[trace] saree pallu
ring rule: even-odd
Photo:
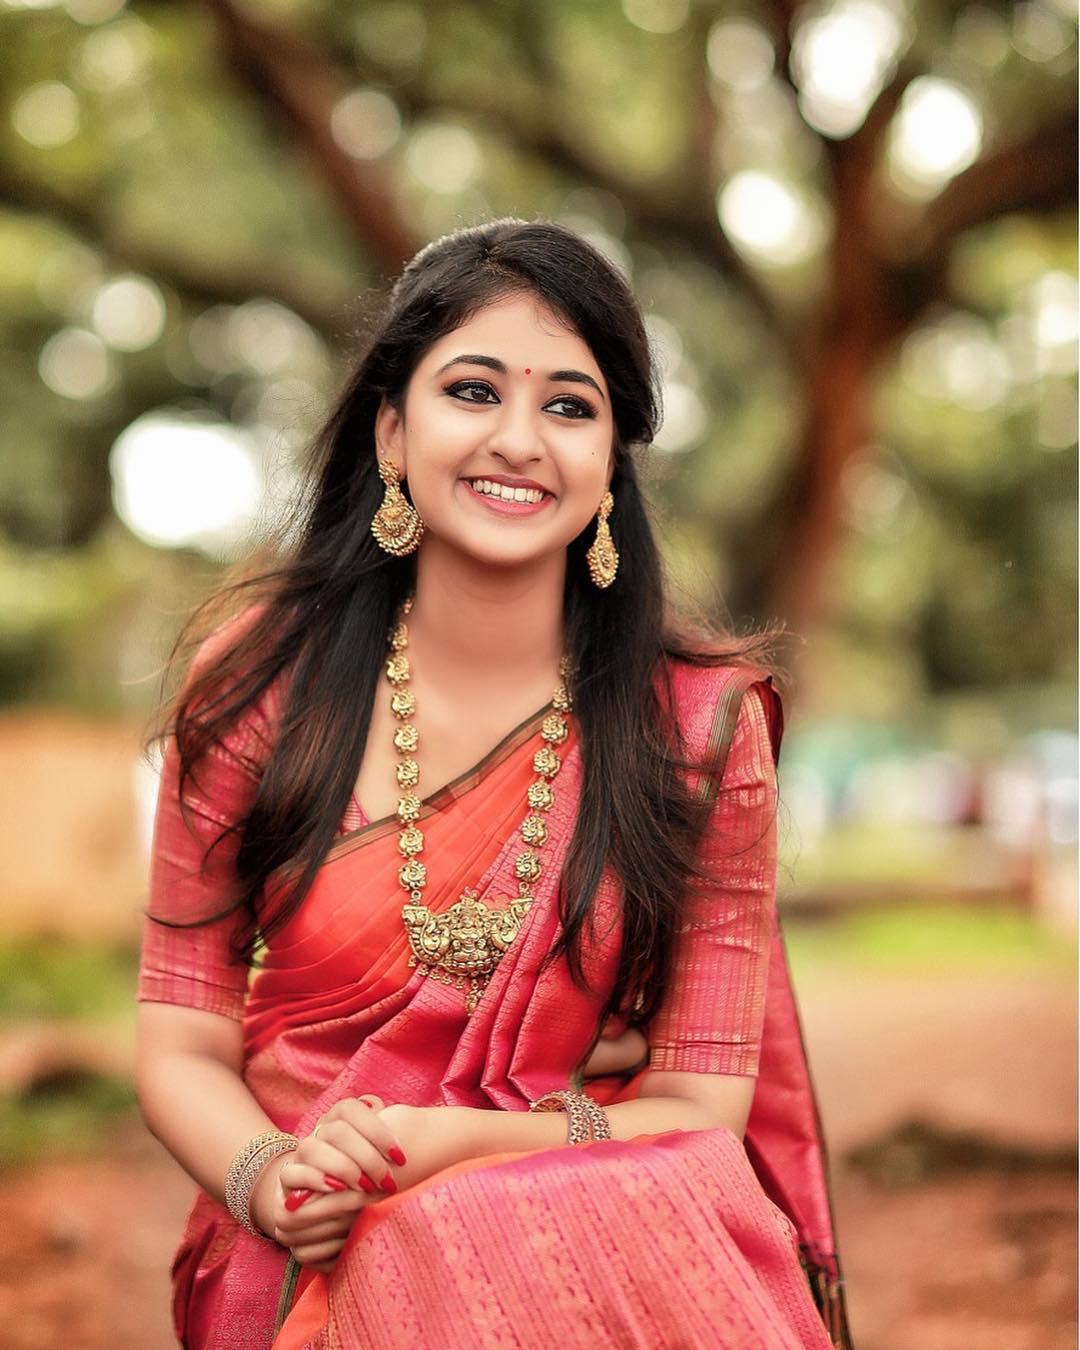
[[[725,859],[723,888],[698,897],[681,932],[671,991],[648,1031],[651,1068],[758,1075],[745,1143],[727,1129],[682,1131],[470,1159],[363,1210],[330,1276],[300,1270],[277,1244],[243,1233],[219,1203],[199,1192],[173,1265],[177,1337],[190,1349],[359,1347],[724,1346],[781,1350],[848,1345],[819,1124],[775,909],[775,772],[783,715],[766,673],[755,668],[698,668],[672,663],[677,715],[689,748],[732,746],[704,845],[712,860]],[[570,718],[534,903],[470,1018],[461,991],[411,971],[401,909],[396,818],[361,823],[338,837],[301,908],[274,938],[246,993],[225,958],[229,923],[198,929],[146,928],[139,997],[206,1006],[244,1020],[244,1081],[278,1127],[304,1135],[337,1099],[366,1092],[409,1104],[520,1110],[548,1090],[582,1084],[581,1070],[600,1034],[596,1016],[615,978],[621,929],[617,884],[605,871],[584,956],[590,992],[576,988],[563,961],[539,969],[560,932],[555,890],[577,816],[581,750]],[[491,906],[517,893],[512,871],[544,706],[510,733],[481,763],[424,801],[427,906],[444,912],[469,885]],[[167,754],[155,834],[150,906],[181,911],[216,874],[192,879],[199,832],[179,834],[169,787],[176,774]],[[259,734],[240,731],[201,784],[205,822],[225,820],[255,781]],[[647,1070],[586,1083],[593,1098],[606,1104],[635,1097]],[[217,885],[228,869],[228,850],[217,859]]]

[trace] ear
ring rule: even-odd
[[[376,448],[379,458],[390,460],[404,477],[403,432],[403,417],[383,394],[375,418],[374,429]]]

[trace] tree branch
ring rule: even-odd
[[[0,202],[19,212],[49,217],[120,266],[131,268],[158,279],[198,307],[217,304],[240,305],[256,294],[277,300],[330,339],[345,329],[347,296],[319,295],[313,281],[303,277],[287,279],[277,272],[252,272],[237,268],[233,261],[217,264],[206,258],[196,264],[175,253],[159,250],[128,235],[117,220],[83,202],[66,195],[45,182],[19,173],[0,159]]]
[[[275,120],[285,128],[303,152],[304,163],[318,165],[321,182],[331,190],[356,238],[387,278],[395,276],[422,244],[403,217],[390,174],[383,164],[353,159],[338,144],[331,133],[331,113],[338,99],[348,91],[349,83],[319,51],[295,33],[283,34],[253,18],[249,6],[241,13],[227,0],[203,0],[218,26],[230,64],[247,86],[256,92]]]

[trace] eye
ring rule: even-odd
[[[495,393],[492,387],[484,381],[458,381],[446,388],[446,393],[465,402],[471,402],[483,405],[491,401],[485,398],[463,397],[464,393],[477,391],[482,394]],[[573,410],[571,414],[561,413],[565,420],[579,420],[595,418],[596,412],[585,400],[569,395],[564,395],[554,399],[548,408],[561,404]]]
[[[478,390],[485,393],[494,392],[488,384],[480,381],[467,381],[456,383],[447,387],[446,392],[457,398],[462,391],[468,391]],[[469,398],[461,400],[468,402],[481,402],[481,400]]]
[[[597,415],[593,408],[585,401],[572,396],[561,396],[554,402],[565,404],[575,409],[575,415],[568,420],[579,420],[593,418]]]

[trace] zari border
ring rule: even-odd
[[[281,1330],[295,1300],[297,1284],[301,1270],[301,1266],[291,1254],[286,1265],[273,1330],[275,1338]]]
[[[834,1251],[827,1255],[825,1264],[813,1258],[806,1243],[799,1243],[799,1259],[808,1281],[812,1297],[835,1350],[854,1350],[847,1317],[843,1274],[838,1253]],[[698,795],[703,802],[712,799],[718,790],[717,784],[724,771],[744,695],[754,683],[771,683],[771,675],[764,668],[746,668],[735,675],[723,689],[718,699],[708,742],[709,756],[719,759],[719,768],[705,778],[699,786]],[[826,1179],[826,1197],[834,1233],[835,1223],[827,1170],[828,1166],[816,1098],[814,1106]],[[805,1041],[800,1019],[797,1024],[802,1052],[806,1058]]]

